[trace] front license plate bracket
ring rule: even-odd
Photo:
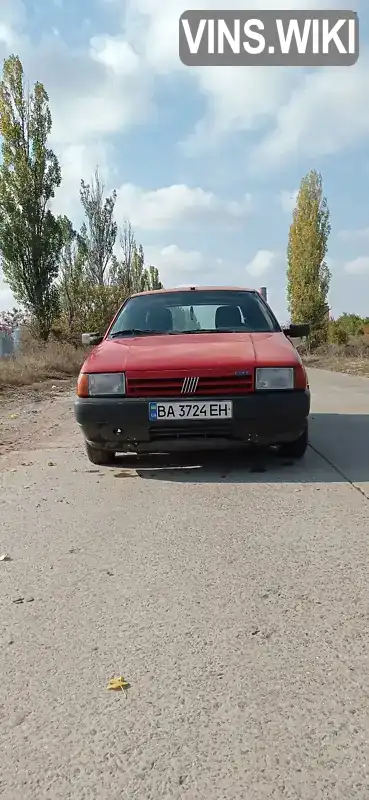
[[[168,420],[173,420],[177,421],[184,420],[217,420],[232,419],[233,415],[233,405],[232,401],[225,401],[213,400],[195,402],[191,401],[185,402],[163,402],[151,401],[149,404],[149,418],[150,422],[158,422]]]

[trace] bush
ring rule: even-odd
[[[365,320],[359,316],[355,314],[344,313],[339,317],[337,318],[336,323],[347,333],[349,337],[352,336],[357,337],[363,335],[363,327]]]
[[[329,324],[328,335],[329,343],[333,344],[337,344],[344,345],[348,344],[349,339],[349,335],[346,329],[340,324],[339,320],[331,320]]]

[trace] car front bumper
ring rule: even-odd
[[[162,420],[154,422],[149,421],[149,399],[125,398],[77,398],[74,406],[75,418],[89,444],[97,448],[114,452],[171,452],[193,450],[217,449],[253,445],[265,446],[276,445],[295,440],[307,428],[310,409],[310,390],[285,392],[277,391],[230,397],[217,397],[216,402],[233,401],[233,416],[231,420],[214,419]],[[196,403],[207,402],[212,398],[196,397]],[[158,402],[171,402],[170,398],[154,399]],[[171,398],[175,403],[185,398]]]

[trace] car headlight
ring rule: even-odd
[[[256,390],[290,390],[294,388],[294,371],[293,367],[289,368],[273,368],[270,367],[266,368],[256,368],[256,375],[255,386]]]
[[[78,380],[77,393],[79,397],[114,396],[120,396],[125,395],[126,391],[125,378],[125,373],[81,373]]]

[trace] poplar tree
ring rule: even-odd
[[[330,214],[323,190],[322,175],[313,169],[302,179],[290,228],[287,255],[288,260],[287,279],[287,288],[288,304],[292,323],[309,323],[311,327],[309,346],[314,347],[328,341],[329,309],[327,301],[331,275],[325,260],[327,252],[330,229]]]
[[[31,92],[25,85],[23,67],[18,56],[12,55],[4,61],[2,79],[0,83],[0,134],[2,138],[2,162],[0,166],[0,251],[4,276],[17,300],[30,312],[41,340],[47,341],[54,320],[58,312],[58,291],[56,286],[63,235],[59,219],[55,218],[50,207],[56,188],[61,184],[61,172],[57,158],[48,145],[52,124],[48,95],[42,83],[36,82]]]

